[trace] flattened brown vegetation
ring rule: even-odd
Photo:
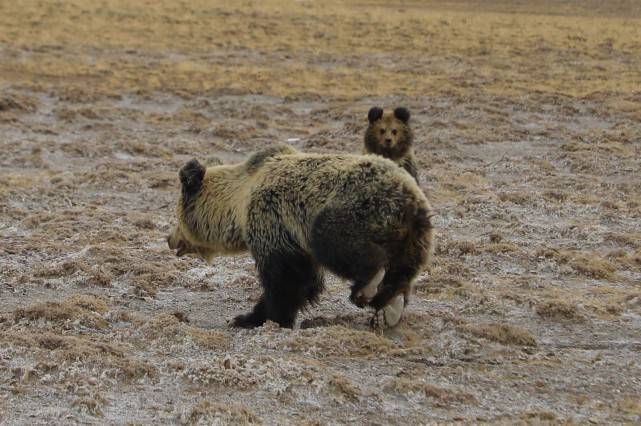
[[[224,424],[247,425],[259,425],[263,423],[259,419],[253,412],[243,405],[223,404],[208,401],[204,401],[192,407],[186,418],[181,418],[181,423],[192,425],[207,424]]]
[[[536,339],[532,333],[520,327],[507,324],[495,324],[468,325],[461,327],[461,330],[481,338],[507,345],[536,346],[537,344]]]
[[[61,302],[48,302],[37,304],[27,308],[21,309],[17,309],[14,314],[14,321],[20,321],[21,319],[34,320],[42,319],[60,324],[70,322],[77,322],[84,326],[94,328],[102,329],[108,327],[108,322],[102,318],[101,314],[105,313],[110,309],[104,300],[91,295],[75,295]]]
[[[357,385],[354,384],[350,379],[346,377],[341,375],[335,374],[329,380],[329,387],[342,398],[352,401],[357,401],[362,394],[362,392]]]
[[[454,389],[445,388],[431,384],[414,380],[399,378],[395,378],[386,382],[384,386],[384,390],[391,393],[398,393],[409,396],[420,395],[426,398],[431,398],[437,401],[437,406],[448,406],[454,404],[476,404],[476,399],[471,394]]]
[[[156,376],[157,372],[156,368],[147,361],[128,357],[124,348],[117,344],[100,339],[76,336],[69,336],[52,333],[8,332],[1,335],[0,340],[6,347],[19,347],[23,348],[33,355],[45,356],[54,360],[57,364],[52,368],[56,370],[65,366],[76,364],[98,368],[108,376],[119,381],[130,381],[145,378],[152,378]]]
[[[562,264],[566,264],[572,267],[576,272],[588,277],[596,279],[612,279],[617,269],[613,264],[599,255],[594,253],[573,252],[573,251],[550,249],[543,249],[538,255],[553,259]]]
[[[536,308],[536,313],[542,317],[550,319],[580,321],[584,320],[583,316],[579,311],[576,305],[560,300],[550,300],[538,304]]]
[[[185,343],[185,338],[189,338],[197,345],[207,349],[220,349],[226,347],[228,343],[228,337],[226,333],[214,330],[206,330],[191,326],[184,322],[184,317],[179,314],[161,314],[143,326],[141,329],[148,338],[156,340],[162,338],[168,339],[177,343]]]
[[[347,356],[367,357],[374,356],[379,356],[391,353],[397,347],[392,341],[385,337],[377,334],[371,331],[362,331],[351,329],[341,326],[331,326],[326,328],[316,329],[308,329],[301,331],[300,336],[296,337],[288,342],[288,347],[292,350],[298,352],[302,352],[320,357]]]

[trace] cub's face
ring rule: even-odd
[[[404,108],[397,108],[393,113],[384,113],[381,108],[375,107],[369,110],[368,119],[370,124],[367,130],[365,138],[365,147],[367,152],[380,155],[394,160],[403,157],[411,147],[412,141],[412,137],[411,130],[409,126],[409,119],[410,115],[408,110]]]

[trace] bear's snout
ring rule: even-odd
[[[172,237],[174,236],[169,234],[166,238],[170,250],[176,250],[176,256],[180,257],[189,252],[189,248],[187,244],[183,240]]]

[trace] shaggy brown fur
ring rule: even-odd
[[[412,145],[413,143],[413,133],[409,124],[410,116],[410,111],[402,107],[397,108],[391,113],[384,113],[383,109],[378,107],[374,107],[369,110],[368,117],[369,125],[365,133],[364,148],[364,153],[380,155],[393,161],[407,171],[418,183],[417,168]]]
[[[388,160],[375,156],[303,154],[285,146],[277,146],[258,152],[242,164],[217,166],[206,169],[196,160],[191,161],[180,170],[182,192],[177,204],[178,224],[168,238],[169,247],[179,254],[194,253],[206,259],[221,254],[232,254],[249,251],[253,254],[264,293],[252,312],[238,317],[232,323],[237,326],[250,327],[261,325],[268,319],[287,327],[292,327],[297,313],[305,304],[315,302],[323,287],[322,269],[326,269],[352,282],[352,301],[373,307],[377,313],[396,297],[409,294],[413,280],[429,260],[432,246],[431,206],[412,178]],[[367,286],[372,287],[372,277],[380,277],[371,297],[362,298],[361,290]],[[394,322],[401,317],[394,313]]]

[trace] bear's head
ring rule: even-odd
[[[410,117],[410,113],[408,109],[403,107],[398,107],[391,113],[385,113],[382,108],[374,107],[369,110],[368,117],[369,125],[365,137],[365,147],[367,152],[380,155],[393,160],[399,159],[406,155],[412,146],[413,138],[412,132],[409,123]]]
[[[176,210],[178,223],[173,229],[166,239],[171,250],[175,250],[178,257],[182,256],[186,254],[194,254],[205,259],[210,259],[213,255],[210,250],[204,243],[200,244],[199,240],[195,236],[197,227],[196,224],[197,219],[195,210],[197,206],[196,202],[203,185],[203,181],[205,174],[205,169],[196,159],[192,159],[186,165],[182,167],[179,173],[181,185],[181,195]]]
[[[247,250],[237,215],[243,210],[236,205],[239,185],[246,174],[241,167],[226,165],[212,166],[207,169],[194,159],[183,166],[179,172],[181,191],[176,208],[177,224],[166,238],[170,249],[175,250],[177,256],[193,254],[209,262],[217,255],[235,254]]]

